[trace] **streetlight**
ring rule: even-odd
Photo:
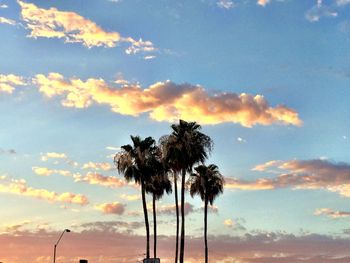
[[[54,246],[54,258],[53,262],[55,263],[56,261],[56,250],[57,246],[60,241],[62,237],[65,232],[69,232],[67,233],[72,232],[68,229],[65,229],[60,236],[58,240]]]

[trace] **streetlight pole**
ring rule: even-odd
[[[56,263],[56,250],[57,246],[60,241],[62,237],[65,232],[69,232],[67,233],[72,232],[68,229],[65,229],[60,236],[58,240],[54,246],[54,254],[53,263]]]

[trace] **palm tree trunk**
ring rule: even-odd
[[[185,213],[184,209],[185,197],[185,182],[186,170],[184,169],[183,168],[182,173],[181,194],[181,220],[182,218],[181,227],[181,231],[180,250],[180,263],[184,263],[184,255],[185,237]]]
[[[208,203],[208,199],[209,198],[205,197],[205,201],[204,214],[204,234],[205,250],[205,263],[208,263],[208,252],[207,235],[207,213]]]
[[[156,201],[155,194],[153,194],[153,212],[154,234],[154,258],[157,258],[157,225],[156,220],[157,222],[156,215]]]
[[[146,201],[145,188],[144,182],[145,181],[141,180],[141,188],[142,198],[143,208],[144,216],[146,231],[147,242],[146,247],[146,258],[149,259],[150,257],[150,236],[148,216],[147,209]]]
[[[176,215],[176,246],[175,263],[179,262],[178,261],[178,255],[179,237],[179,215],[178,198],[177,181],[177,175],[178,174],[174,173],[174,187],[175,197]]]

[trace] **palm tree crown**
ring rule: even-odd
[[[190,187],[190,192],[191,196],[199,195],[203,201],[207,200],[212,206],[215,199],[219,194],[223,193],[224,183],[224,178],[220,173],[217,166],[213,164],[208,165],[210,166],[200,165],[195,168],[196,173],[193,173],[190,182],[191,182]]]

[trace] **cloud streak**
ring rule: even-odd
[[[21,15],[22,19],[25,23],[26,27],[30,32],[28,37],[35,38],[41,37],[46,38],[55,38],[62,39],[67,43],[80,43],[88,48],[99,47],[113,48],[120,43],[126,43],[129,45],[125,51],[128,54],[155,52],[156,50],[151,41],[136,40],[130,37],[123,37],[117,32],[108,32],[103,29],[94,22],[74,12],[61,11],[56,8],[52,7],[48,9],[41,8],[32,3],[27,3],[23,1],[18,1],[21,8]]]
[[[115,176],[105,176],[101,174],[97,173],[93,173],[89,172],[84,176],[80,174],[76,174],[73,176],[76,183],[77,182],[82,182],[87,183],[93,185],[98,185],[111,188],[117,188],[121,187],[126,186],[129,184],[124,180],[120,179]]]
[[[233,189],[250,190],[267,190],[281,188],[304,189],[325,189],[332,192],[336,192],[345,197],[350,197],[350,164],[338,162],[337,163],[326,160],[314,159],[316,160],[308,160],[272,161],[256,166],[253,170],[264,172],[268,169],[273,168],[281,174],[274,178],[263,178],[253,181],[240,180],[233,178],[227,178],[225,187]]]
[[[315,210],[314,215],[320,216],[323,215],[327,216],[334,219],[350,217],[350,212],[344,211],[338,211],[328,208],[320,208]]]
[[[26,181],[22,179],[21,180],[13,179],[9,179],[5,176],[0,176],[0,193],[12,194],[40,199],[45,200],[52,202],[59,202],[76,204],[83,205],[87,205],[89,202],[86,196],[80,194],[76,194],[67,192],[62,193],[58,193],[44,189],[39,189],[27,186]]]
[[[46,76],[41,74],[36,75],[33,81],[38,87],[40,92],[46,96],[52,98],[57,96],[61,98],[61,103],[63,107],[87,108],[95,104],[101,104],[108,105],[112,111],[124,115],[138,116],[147,112],[152,120],[161,121],[173,122],[179,119],[194,120],[202,124],[238,123],[246,127],[251,127],[258,124],[263,125],[269,125],[276,124],[301,126],[302,123],[296,111],[283,105],[278,105],[275,107],[271,107],[266,99],[261,95],[252,95],[244,93],[240,94],[224,92],[213,94],[201,87],[188,84],[176,84],[170,81],[162,82],[158,82],[144,89],[137,85],[125,86],[118,88],[112,87],[102,79],[95,79],[91,78],[85,81],[75,78],[67,80],[59,73],[51,73]]]

